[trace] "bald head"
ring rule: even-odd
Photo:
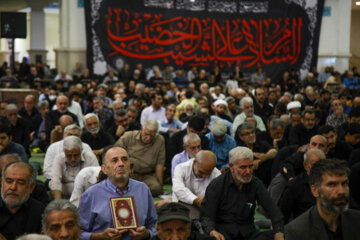
[[[201,178],[206,178],[211,174],[215,167],[217,162],[217,158],[213,152],[206,150],[202,150],[204,151],[199,151],[196,155],[193,165],[193,170],[196,177]]]
[[[59,112],[62,113],[66,112],[69,105],[69,101],[67,97],[65,96],[59,96],[58,98],[57,96],[56,102],[56,106]]]
[[[73,124],[73,118],[69,115],[64,115],[60,117],[59,122],[59,123],[63,129],[67,126],[71,124]]]

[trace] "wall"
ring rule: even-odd
[[[350,36],[351,14],[351,1],[347,0],[346,1],[334,0],[325,0],[325,6],[331,6],[331,17],[322,17],[322,23],[320,37],[319,48],[318,71],[323,71],[324,67],[330,65],[334,66],[336,70],[342,72],[347,69],[349,65],[350,51]]]
[[[351,15],[351,29],[350,40],[351,38],[350,45],[350,49],[352,56],[350,59],[350,67],[355,66],[360,66],[360,33],[359,29],[360,23],[360,10],[352,10]]]

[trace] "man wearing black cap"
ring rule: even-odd
[[[209,142],[208,138],[201,134],[202,130],[204,129],[205,121],[204,119],[198,116],[192,116],[188,122],[187,128],[183,130],[174,134],[171,138],[167,147],[166,160],[167,163],[171,164],[171,161],[174,156],[179,153],[183,151],[183,137],[188,133],[193,133],[198,134],[201,140],[201,149],[204,150],[209,150]]]
[[[196,240],[194,239],[200,240],[213,239],[213,238],[200,234],[196,232],[191,232],[191,227],[189,213],[189,209],[182,205],[181,204],[172,202],[173,203],[164,204],[158,211],[158,220],[156,228],[158,234],[150,239],[153,240],[168,240],[172,239],[183,240]]]

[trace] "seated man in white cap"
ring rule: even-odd
[[[231,117],[227,114],[228,110],[228,104],[225,100],[219,99],[213,103],[214,105],[215,115],[225,120],[232,122],[232,121]]]
[[[300,112],[301,112],[301,103],[298,101],[293,101],[287,104],[287,110],[289,113]]]

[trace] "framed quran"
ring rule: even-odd
[[[110,198],[109,202],[113,220],[114,226],[117,229],[128,229],[140,227],[139,226],[134,198],[134,197],[131,196],[129,197]]]

